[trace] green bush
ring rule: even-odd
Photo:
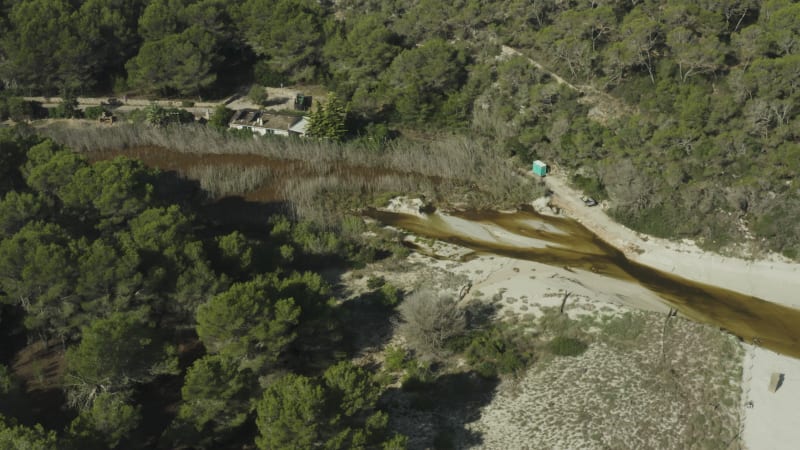
[[[483,377],[490,378],[503,374],[514,374],[527,367],[534,358],[531,351],[532,343],[527,340],[521,330],[516,330],[494,326],[486,330],[479,331],[471,335],[464,354],[469,364]]]
[[[377,276],[370,276],[367,281],[367,285],[368,289],[377,289],[385,285],[386,281],[384,277],[380,276],[376,277]]]
[[[575,338],[559,336],[548,342],[548,348],[553,355],[562,356],[578,356],[585,352],[588,348],[587,344]]]
[[[577,174],[572,177],[572,181],[574,185],[588,195],[599,201],[608,198],[604,184],[596,177],[588,177]]]
[[[136,109],[129,111],[126,115],[129,120],[134,123],[140,124],[145,122],[147,118],[147,113],[144,109],[140,108],[136,108]]]
[[[74,97],[65,97],[61,103],[57,106],[55,108],[49,109],[49,117],[54,118],[78,118],[82,117],[82,112],[78,108],[78,100]]]
[[[406,361],[408,357],[408,352],[403,348],[396,346],[388,346],[384,352],[384,362],[386,370],[391,371],[398,371],[404,369]]]
[[[13,120],[17,122],[28,119],[34,119],[34,107],[33,103],[25,100],[21,97],[9,97],[6,101],[7,108],[9,117]]]
[[[196,106],[194,101],[187,100],[183,100],[182,102],[181,100],[181,106],[185,108],[192,107]]]
[[[253,103],[257,105],[262,106],[266,105],[268,99],[268,95],[265,88],[261,86],[257,85],[253,85],[248,93],[248,99]]]
[[[403,390],[410,391],[418,391],[423,389],[433,382],[435,378],[429,364],[420,362],[412,359],[405,364],[406,371],[401,380]]]
[[[92,120],[97,120],[105,111],[103,107],[99,106],[93,106],[85,108],[84,113],[84,118]]]
[[[370,293],[366,296],[370,301],[371,303],[385,307],[393,307],[397,305],[402,298],[402,292],[396,287],[387,283],[380,288]]]

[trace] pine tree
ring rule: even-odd
[[[346,123],[348,111],[348,107],[341,102],[335,94],[331,94],[328,99],[327,103],[324,105],[317,101],[317,108],[310,115],[310,122],[307,134],[312,137],[331,140],[337,142],[341,141],[347,132]]]

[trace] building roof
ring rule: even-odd
[[[236,112],[231,120],[230,125],[243,125],[251,127],[287,131],[304,119],[299,116],[275,114],[257,110],[243,109]]]
[[[307,131],[310,121],[309,123],[308,117],[304,116],[301,120],[294,124],[289,128],[289,131],[297,133],[301,135],[305,135]]]

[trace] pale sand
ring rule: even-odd
[[[800,444],[800,414],[797,409],[800,404],[800,360],[783,356],[768,350],[750,345],[746,345],[746,353],[743,366],[743,393],[742,400],[744,420],[743,440],[747,448],[754,450],[766,449],[773,450],[796,450]],[[773,393],[767,390],[773,373],[784,373],[784,381],[777,391]],[[745,406],[748,402],[752,402],[752,407]]]
[[[548,175],[545,180],[551,190],[555,193],[552,203],[563,209],[566,215],[576,220],[606,241],[624,252],[630,259],[660,270],[673,273],[691,280],[725,288],[791,307],[800,308],[800,264],[791,262],[778,255],[770,255],[768,259],[750,260],[716,255],[702,250],[688,240],[679,243],[662,239],[644,236],[615,222],[599,207],[586,207],[579,198],[581,194],[568,186],[562,177]]]
[[[552,364],[537,364],[520,378],[504,380],[491,400],[477,414],[463,423],[465,429],[480,433],[482,442],[462,445],[456,448],[482,448],[494,450],[602,448],[648,448],[683,449],[687,438],[692,442],[698,432],[689,433],[700,415],[714,423],[730,423],[728,436],[736,435],[736,421],[724,418],[739,411],[735,400],[730,401],[730,406],[718,410],[708,401],[691,397],[715,386],[725,386],[738,379],[737,358],[727,358],[728,370],[708,371],[710,357],[695,343],[722,336],[738,349],[737,341],[715,329],[680,319],[672,319],[665,346],[661,332],[667,308],[656,296],[637,284],[608,278],[586,271],[572,271],[539,263],[493,255],[481,255],[467,261],[436,259],[415,252],[406,259],[415,268],[410,271],[396,271],[389,267],[369,267],[368,274],[385,276],[393,284],[413,289],[422,284],[457,295],[470,283],[471,287],[463,302],[478,300],[495,305],[498,317],[534,324],[545,308],[559,308],[566,292],[570,292],[563,312],[576,320],[586,314],[596,320],[630,312],[629,306],[659,311],[650,318],[636,350],[619,351],[595,342],[581,357],[560,359]],[[424,412],[402,410],[403,419],[394,424],[411,435],[410,449],[430,449],[434,430],[429,425],[432,419]],[[471,252],[453,244],[408,236],[428,253],[460,259]],[[666,350],[667,366],[677,370],[679,390],[659,375],[660,354]],[[738,400],[738,390],[724,387],[725,398]],[[366,277],[357,281],[366,289]],[[372,351],[373,359],[382,349]],[[693,349],[688,357],[683,349]]]
[[[678,243],[641,235],[613,221],[598,207],[588,208],[580,200],[580,194],[567,186],[562,178],[547,176],[547,184],[556,194],[554,201],[569,216],[576,219],[609,243],[625,252],[629,258],[657,269],[674,273],[689,279],[733,290],[792,307],[800,308],[800,265],[775,255],[763,260],[749,260],[715,255],[700,249],[691,242]],[[518,313],[539,313],[542,306],[560,306],[564,293],[572,292],[571,301],[601,301],[607,305],[615,304],[662,312],[667,309],[657,296],[637,285],[607,278],[584,271],[569,272],[563,269],[533,262],[497,257],[481,257],[449,269],[465,276],[474,284],[467,300],[479,292],[491,297],[501,293],[503,308]],[[743,439],[747,447],[754,450],[765,449],[795,448],[800,439],[800,414],[796,413],[800,400],[800,361],[758,348],[751,348],[744,362],[742,405],[753,400],[753,408],[743,408]],[[464,225],[464,221],[451,221],[443,214],[444,219],[461,232],[484,238],[488,230]],[[785,383],[775,395],[767,392],[769,377],[773,371],[785,373]],[[499,233],[488,233],[497,242],[521,242]],[[402,208],[399,201],[392,209],[398,212],[411,212],[421,216],[417,207]],[[544,213],[549,213],[541,200],[533,204]],[[430,263],[443,269],[447,265],[439,261]]]
[[[610,219],[600,207],[589,208],[583,205],[578,192],[568,186],[562,176],[546,176],[548,187],[556,193],[553,201],[569,215],[610,243],[624,251],[630,259],[664,271],[669,271],[689,279],[733,290],[791,307],[800,308],[800,265],[775,254],[760,260],[748,260],[711,254],[700,249],[691,242],[678,243],[640,235]],[[764,349],[750,347],[744,362],[743,403],[753,401],[753,409],[745,409],[743,425],[743,438],[746,446],[752,450],[769,449],[797,448],[800,441],[800,415],[797,408],[800,403],[800,360],[776,354]],[[785,373],[786,380],[783,387],[775,394],[767,393],[767,385],[770,374],[777,371]]]

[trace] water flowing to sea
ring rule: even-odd
[[[791,308],[719,287],[693,281],[631,261],[623,253],[603,241],[579,223],[570,219],[541,215],[529,208],[511,213],[488,211],[469,211],[451,213],[458,219],[477,224],[488,225],[493,229],[504,230],[513,235],[529,238],[531,242],[509,242],[507,238],[498,240],[470,233],[462,233],[447,220],[435,212],[424,217],[408,214],[371,210],[366,214],[382,223],[406,230],[417,235],[438,239],[470,248],[476,251],[570,268],[587,270],[607,276],[640,284],[655,293],[681,314],[694,320],[723,328],[745,340],[795,358],[800,358],[800,310]]]

